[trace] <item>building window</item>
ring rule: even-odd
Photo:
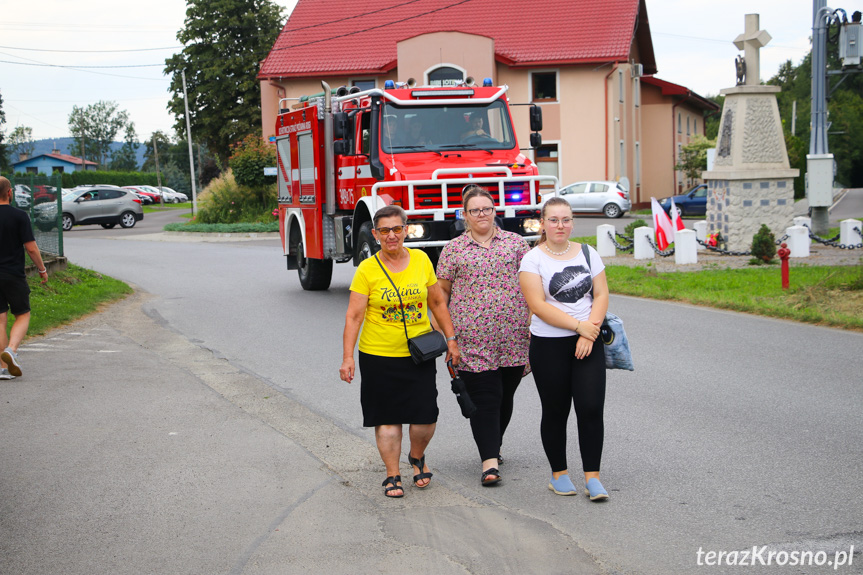
[[[679,134],[682,133],[682,117],[680,112],[678,112],[677,119],[677,131]]]
[[[634,89],[635,93],[634,98],[634,106],[639,108],[640,104],[640,78],[635,78]]]
[[[693,131],[697,136],[698,132],[698,123],[697,119],[694,119],[693,121],[694,127],[693,126]]]
[[[26,169],[26,173],[31,174],[37,174],[38,172],[38,168],[36,167],[27,167]]]
[[[690,122],[691,118],[688,114],[687,119],[687,136],[689,136],[691,135]]]
[[[350,85],[358,87],[362,91],[373,89],[376,87],[376,83],[374,79],[369,79],[365,80],[353,80]]]
[[[534,151],[536,164],[540,175],[547,175],[559,178],[559,161],[558,144],[549,144],[547,143],[542,145]]]
[[[62,166],[53,166],[52,169],[52,173],[64,173],[64,167]]]
[[[445,66],[441,66],[428,73],[428,83],[432,86],[454,86],[464,81],[464,74],[462,71],[452,67]]]
[[[536,72],[531,74],[532,92],[532,101],[557,101],[557,72]]]
[[[620,166],[619,177],[623,177],[626,173],[626,165],[625,148],[625,144],[624,140],[620,140],[619,146],[621,151],[619,152],[620,158]]]
[[[635,185],[640,187],[641,183],[641,161],[640,142],[635,142]]]

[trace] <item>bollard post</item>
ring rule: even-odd
[[[806,216],[798,216],[793,218],[793,226],[808,226],[811,230],[812,224],[811,218]]]
[[[850,219],[840,221],[840,238],[839,243],[848,246],[855,246],[863,242],[863,238],[857,230],[863,229],[863,224],[860,220]]]
[[[675,251],[674,255],[676,264],[680,265],[697,263],[697,251],[696,232],[692,230],[676,230],[674,234]]]
[[[650,244],[651,238],[653,238],[654,233],[654,229],[650,227],[640,227],[635,229],[633,234],[634,242],[634,259],[638,260],[647,259],[654,259],[655,253]]]
[[[802,226],[793,226],[786,229],[786,233],[789,237],[787,242],[790,250],[790,257],[796,258],[805,257],[809,257],[810,253],[810,246],[809,229]]]
[[[696,240],[707,243],[707,220],[702,220],[694,223],[693,228],[696,234]],[[700,243],[696,241],[696,247],[698,251],[707,249]]]
[[[785,242],[783,242],[777,251],[777,255],[780,257],[781,263],[781,273],[782,289],[789,289],[790,285],[789,272],[789,258],[791,251]]]
[[[612,240],[612,238],[616,231],[615,226],[608,224],[605,224],[597,226],[596,231],[597,251],[599,256],[603,258],[608,257],[614,257],[616,254],[616,248]],[[611,232],[612,237],[608,236]]]

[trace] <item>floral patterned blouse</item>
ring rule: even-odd
[[[521,259],[530,249],[525,239],[517,234],[497,229],[488,248],[481,247],[466,231],[443,248],[437,267],[437,277],[452,283],[449,308],[461,353],[460,369],[473,373],[500,368],[527,365],[528,359],[530,313],[519,286],[518,273]]]

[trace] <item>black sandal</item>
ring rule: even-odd
[[[401,482],[401,478],[399,474],[395,476],[387,477],[381,485],[385,488],[384,493],[386,497],[395,498],[400,498],[404,496],[404,491],[403,486],[396,484]],[[396,495],[392,495],[389,493],[396,490],[401,490],[403,493]],[[391,487],[387,487],[388,484]]]
[[[425,455],[424,455],[418,459],[414,458],[409,455],[408,458],[410,464],[417,467],[421,472],[413,476],[414,485],[418,488],[423,489],[430,485],[430,480],[433,475],[431,472],[423,472],[425,465]],[[418,481],[423,479],[429,479],[429,482],[422,486],[418,485]]]
[[[490,468],[482,473],[481,482],[482,486],[488,486],[496,484],[500,482],[502,478],[498,469],[494,468]],[[489,478],[489,476],[493,476],[493,478]]]

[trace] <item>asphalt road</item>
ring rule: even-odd
[[[610,308],[625,320],[637,371],[608,373],[603,480],[612,498],[607,504],[592,504],[583,497],[559,498],[547,491],[548,468],[539,439],[540,408],[531,376],[525,379],[516,397],[516,411],[503,446],[505,480],[498,489],[479,487],[479,462],[467,422],[461,417],[443,372],[438,377],[441,418],[427,458],[439,481],[463,493],[534,518],[565,533],[610,573],[679,574],[696,572],[698,551],[740,551],[765,544],[778,551],[834,552],[863,549],[863,466],[861,462],[863,391],[860,386],[862,334],[695,307],[613,296]],[[344,316],[353,266],[337,265],[329,292],[302,292],[295,273],[286,271],[277,240],[241,243],[184,243],[148,241],[146,224],[160,222],[149,214],[134,230],[75,230],[64,240],[69,260],[135,284],[153,295],[144,310],[189,341],[210,350],[336,425],[344,433],[373,445],[373,432],[361,427],[358,385],[347,385],[338,379]],[[774,566],[769,573],[832,573],[832,568]],[[573,416],[569,450],[571,470],[580,468]],[[856,555],[853,567],[841,567],[838,573],[861,573],[863,557]],[[713,568],[709,572],[748,572],[745,568]],[[406,555],[405,570],[414,569]],[[430,526],[431,545],[437,537]]]

